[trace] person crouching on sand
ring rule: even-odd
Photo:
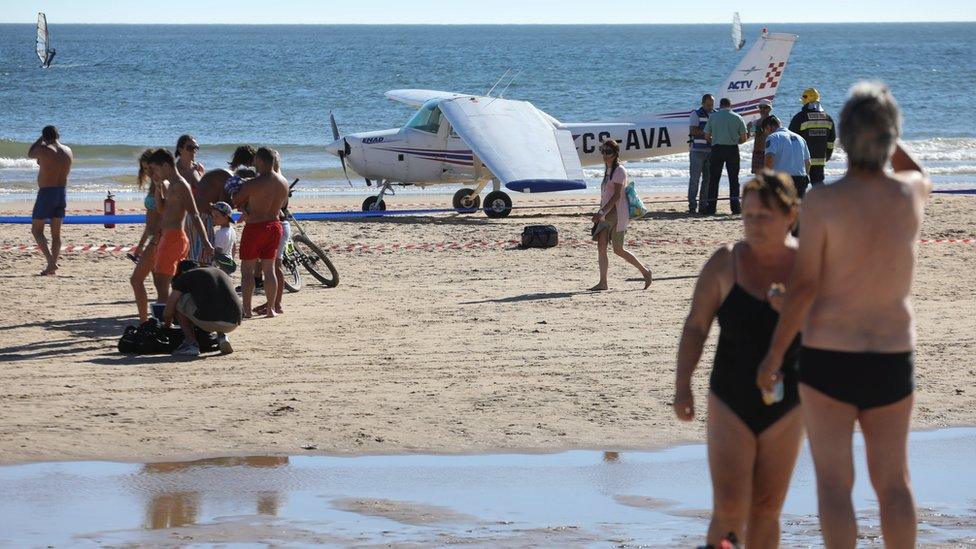
[[[139,159],[138,185],[140,190],[148,184],[148,190],[143,202],[146,212],[146,221],[143,232],[134,254],[136,264],[130,279],[133,290],[139,317],[141,323],[147,322],[149,313],[148,297],[145,287],[145,281],[152,270],[156,259],[156,250],[159,237],[159,224],[161,216],[157,207],[156,194],[156,186],[166,184],[155,180],[150,176],[150,169],[147,162],[155,150],[147,149],[142,154]],[[163,303],[168,293],[168,289],[157,274],[153,272],[153,281],[157,291],[157,303]]]
[[[228,354],[234,351],[226,334],[233,331],[241,324],[242,314],[242,305],[228,276],[219,269],[211,267],[201,267],[193,260],[183,260],[178,264],[177,273],[172,282],[172,291],[169,295],[163,315],[163,323],[168,328],[176,318],[184,334],[184,342],[171,354],[175,356],[194,357],[201,355],[194,327],[200,328],[203,332],[217,332],[218,346],[221,354]]]
[[[870,479],[877,495],[882,535],[886,548],[914,548],[917,532],[917,519],[907,460],[909,434],[914,397],[914,348],[916,339],[911,294],[918,241],[925,204],[933,185],[921,166],[900,144],[901,112],[894,98],[883,83],[856,83],[839,118],[840,139],[847,157],[848,169],[843,178],[828,186],[817,186],[805,197],[800,216],[802,234],[787,297],[766,358],[758,371],[755,383],[766,391],[781,378],[782,360],[800,328],[804,332],[799,361],[800,394],[817,480],[819,515],[825,545],[830,548],[854,548],[859,538],[851,496],[854,480],[852,440],[856,423],[862,430]],[[890,160],[892,172],[884,171]]]
[[[593,237],[598,243],[598,258],[600,281],[589,290],[593,291],[608,290],[608,243],[612,243],[614,253],[624,259],[640,271],[645,281],[645,289],[651,285],[653,275],[641,262],[638,258],[624,248],[624,240],[629,222],[629,206],[626,194],[627,172],[619,162],[619,144],[609,139],[601,144],[600,149],[605,165],[605,172],[601,186],[601,207],[592,219],[594,224]]]
[[[798,242],[789,234],[797,218],[798,198],[793,182],[787,175],[764,170],[744,187],[742,209],[745,240],[719,248],[702,268],[679,344],[674,409],[679,420],[692,421],[695,411],[691,382],[692,374],[700,358],[714,318],[718,318],[720,333],[710,380],[707,425],[708,456],[713,488],[713,511],[706,542],[716,548],[730,532],[750,547],[778,547],[780,531],[779,516],[801,444],[803,425],[798,403],[796,364],[800,339],[796,336],[779,363],[785,373],[781,393],[762,394],[755,384],[756,372],[767,351],[778,317],[780,283],[790,278]]]
[[[278,217],[288,195],[288,184],[282,175],[274,170],[278,156],[276,151],[263,147],[256,152],[254,163],[259,176],[244,183],[233,199],[236,208],[246,213],[246,223],[242,234],[240,248],[243,312],[245,318],[252,318],[251,302],[255,285],[254,275],[257,261],[261,260],[265,294],[268,300],[265,309],[265,317],[276,317],[278,289],[279,282],[275,270],[275,262],[284,230]]]

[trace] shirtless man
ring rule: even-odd
[[[883,540],[888,548],[915,547],[916,516],[907,463],[907,441],[913,404],[915,330],[910,295],[920,226],[931,183],[922,168],[899,143],[901,119],[899,109],[889,90],[882,84],[862,83],[855,85],[840,117],[840,138],[848,158],[848,172],[833,185],[816,187],[803,201],[800,218],[801,237],[779,322],[767,356],[758,370],[757,385],[770,391],[782,374],[779,370],[785,350],[802,327],[803,345],[800,356],[800,396],[817,477],[820,521],[827,548],[855,548],[857,529],[851,496],[854,479],[852,439],[855,423],[859,423],[865,440],[869,474],[879,502]],[[893,174],[883,171],[890,158]]]
[[[200,183],[205,171],[204,166],[195,160],[196,155],[200,148],[196,140],[192,135],[184,134],[178,138],[175,155],[177,172],[186,180],[190,187],[205,230],[204,232],[198,233],[191,219],[186,220],[185,230],[190,239],[190,248],[188,258],[204,265],[209,264],[211,257],[202,255],[204,238],[209,241],[213,241],[213,223],[210,214],[209,203],[203,201],[200,195]]]
[[[43,276],[56,274],[61,245],[60,231],[66,205],[66,184],[73,160],[72,150],[59,142],[60,135],[55,126],[47,126],[43,128],[41,137],[30,146],[28,153],[28,157],[37,161],[39,168],[37,179],[38,191],[32,214],[32,235],[47,261],[47,267],[39,274]],[[51,222],[51,242],[49,246],[43,230],[47,219]]]
[[[179,262],[186,258],[189,248],[189,241],[184,229],[184,220],[188,218],[189,222],[204,237],[201,245],[203,252],[210,256],[214,249],[206,233],[188,182],[177,171],[173,155],[165,149],[159,149],[151,155],[147,161],[152,177],[158,181],[169,181],[169,186],[156,185],[156,208],[162,214],[160,224],[161,237],[157,245],[155,266],[152,271],[160,277],[160,285],[169,288],[171,282],[176,273]]]
[[[279,218],[280,211],[288,197],[288,182],[274,168],[278,160],[278,152],[262,146],[255,154],[254,165],[259,176],[246,182],[234,196],[233,205],[246,213],[246,224],[243,231],[239,250],[241,262],[242,294],[244,318],[252,317],[251,301],[255,285],[254,274],[257,260],[261,260],[266,299],[265,316],[269,318],[276,316],[279,305],[276,301],[279,295],[278,286],[281,282],[276,275],[275,266],[280,241],[283,235],[283,228]]]
[[[230,168],[221,168],[208,171],[201,178],[198,185],[198,208],[204,208],[218,202],[225,202],[230,203],[232,199],[232,190],[239,188],[242,178],[248,176],[253,178],[253,174],[249,174],[247,168],[253,167],[255,151],[254,147],[247,144],[236,149],[231,160],[228,164]]]

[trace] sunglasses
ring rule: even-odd
[[[191,145],[193,144],[184,146],[184,149],[190,151],[197,151],[201,148],[197,145]]]
[[[600,148],[600,153],[604,155],[611,155],[615,154],[613,150],[612,149],[604,148]]]
[[[762,110],[769,110],[772,108],[768,106],[760,106],[759,109]]]

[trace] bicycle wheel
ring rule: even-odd
[[[294,250],[286,251],[282,264],[284,273],[284,287],[290,293],[299,292],[303,284],[299,267],[298,255]]]
[[[331,288],[337,286],[339,281],[339,276],[337,271],[333,264],[323,251],[314,243],[303,234],[298,234],[293,237],[293,243],[298,253],[300,260],[305,268],[311,275],[324,285]],[[324,273],[328,271],[328,277]]]

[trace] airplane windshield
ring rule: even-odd
[[[407,127],[430,133],[437,133],[439,129],[441,116],[441,112],[436,101],[428,101],[410,120],[407,124]]]

